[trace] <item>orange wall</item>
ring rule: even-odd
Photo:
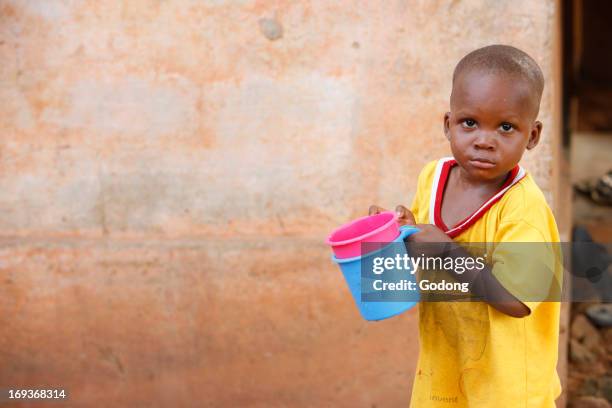
[[[555,103],[560,88],[555,76],[556,1],[391,1],[387,2],[126,0],[121,2],[38,0],[0,0],[0,328],[0,386],[54,386],[67,388],[74,404],[80,406],[386,407],[407,406],[417,350],[415,310],[383,323],[362,322],[322,239],[333,227],[362,214],[372,202],[389,207],[412,200],[417,174],[425,162],[449,153],[442,131],[442,113],[447,109],[452,69],[459,58],[476,47],[492,43],[510,43],[526,50],[540,62],[548,82],[540,115],[544,123],[543,143],[523,161],[552,201],[554,157],[558,136],[551,123],[559,118]]]

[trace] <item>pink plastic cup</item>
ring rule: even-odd
[[[397,214],[390,211],[386,211],[375,215],[363,217],[352,221],[334,230],[327,238],[326,243],[331,246],[336,258],[350,258],[363,255],[361,244],[365,242],[384,243],[388,243],[394,241],[400,234],[399,226],[397,220]],[[372,245],[368,247],[367,253],[377,249],[376,246]]]

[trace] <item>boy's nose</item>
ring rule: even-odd
[[[477,136],[476,137],[474,141],[474,147],[478,149],[489,150],[494,150],[495,146],[494,141],[492,136],[487,133],[482,132],[484,133],[481,133]]]

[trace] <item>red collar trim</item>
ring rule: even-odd
[[[485,214],[491,206],[501,199],[506,191],[526,175],[526,172],[518,165],[511,170],[506,180],[498,192],[486,201],[474,212],[459,222],[452,228],[448,228],[442,219],[441,212],[442,202],[444,190],[452,167],[456,165],[456,160],[453,159],[443,162],[437,185],[437,189],[435,194],[434,213],[434,223],[447,234],[450,238],[454,238],[466,230]]]

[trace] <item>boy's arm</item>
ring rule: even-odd
[[[465,272],[461,274],[455,274],[455,278],[460,282],[465,282],[469,283],[471,292],[499,311],[510,316],[519,318],[527,316],[531,313],[530,309],[507,290],[502,285],[492,274],[492,270],[487,264],[482,269],[470,268],[466,268]],[[452,257],[470,257],[471,255],[457,243],[453,243],[448,255]]]
[[[470,292],[504,314],[514,317],[524,317],[530,314],[530,309],[502,286],[500,282],[493,276],[491,268],[487,265],[483,268],[477,268],[475,264],[471,268],[466,266],[463,274],[454,274],[453,277],[459,282],[469,284]],[[408,241],[418,245],[414,248],[420,253],[425,253],[429,256],[436,256],[458,258],[472,257],[472,255],[438,228],[430,224],[416,224],[421,231],[410,236]],[[419,243],[426,244],[418,246]]]

